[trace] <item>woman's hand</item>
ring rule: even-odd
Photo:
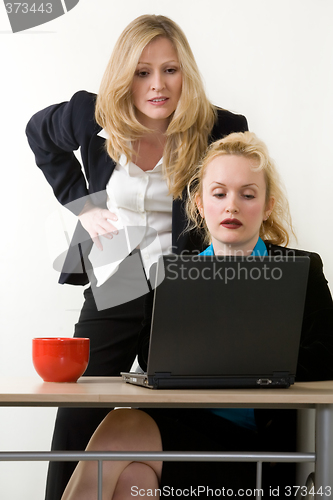
[[[112,225],[109,220],[117,221],[118,219],[116,215],[108,210],[95,206],[89,201],[87,201],[82,211],[78,216],[78,218],[84,228],[89,234],[92,239],[99,250],[103,251],[103,247],[101,242],[99,236],[102,236],[108,239],[112,239],[113,234],[118,234],[117,228]]]

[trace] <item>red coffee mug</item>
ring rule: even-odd
[[[45,382],[76,382],[79,377],[83,375],[88,365],[89,359],[90,338],[73,338],[47,337],[45,338],[34,338],[32,342],[32,354],[33,364],[37,372]]]

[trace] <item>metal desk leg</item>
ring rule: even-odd
[[[297,451],[303,453],[310,452],[314,453],[315,447],[315,422],[316,410],[314,409],[303,408],[297,410]],[[296,467],[296,480],[295,484],[300,486],[305,485],[308,477],[315,469],[315,462],[311,463],[302,462],[304,463],[298,463]]]
[[[332,500],[333,490],[333,404],[317,405],[316,410],[316,438],[315,442],[316,450],[315,479],[315,483],[316,499],[319,500]]]

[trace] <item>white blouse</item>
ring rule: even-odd
[[[136,248],[140,249],[143,264],[147,278],[152,264],[156,263],[160,254],[171,253],[172,239],[172,196],[168,192],[167,183],[163,177],[162,168],[163,158],[158,162],[153,170],[144,171],[132,162],[127,162],[125,155],[122,155],[106,187],[107,195],[107,206],[110,212],[116,214],[118,221],[108,221],[118,229],[119,233],[110,240],[102,238],[103,249],[102,253],[94,244],[89,258],[92,263],[98,286],[100,286],[116,272],[121,262]]]

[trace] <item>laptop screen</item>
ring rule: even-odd
[[[292,383],[295,375],[305,299],[309,261],[308,257],[241,257],[181,256],[171,255],[162,257],[158,262],[148,363],[148,377],[154,380],[159,377],[180,379],[185,378],[226,378],[230,381],[251,378],[257,379],[289,374]]]

